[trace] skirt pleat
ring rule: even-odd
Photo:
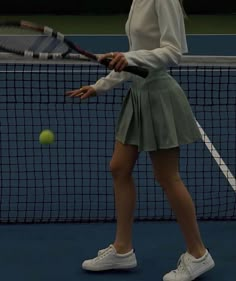
[[[124,144],[129,144],[138,146],[139,151],[155,151],[159,149],[166,149],[180,146],[181,145],[191,143],[200,139],[201,135],[192,110],[190,105],[184,92],[177,82],[165,71],[159,71],[151,75],[148,80],[144,81],[139,79],[133,81],[133,85],[124,100],[117,123],[116,130],[116,139]]]

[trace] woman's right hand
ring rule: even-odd
[[[92,96],[96,96],[96,91],[93,87],[89,86],[84,86],[79,89],[74,90],[66,92],[66,95],[72,97],[79,97],[80,99],[84,99],[88,98]]]

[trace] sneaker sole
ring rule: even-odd
[[[82,266],[82,270],[83,269],[87,271],[92,271],[96,272],[100,271],[117,270],[130,270],[135,268],[136,266],[137,268],[137,263],[133,264],[123,265],[112,265],[101,268],[100,266],[100,268],[96,268],[91,266],[92,267],[86,266]]]
[[[211,265],[210,263],[208,267],[203,270],[198,272],[198,273],[188,279],[188,281],[193,281],[199,277],[203,275],[215,267],[215,263],[213,259]],[[163,277],[163,281],[169,280],[168,279]],[[172,278],[171,280],[173,280]]]

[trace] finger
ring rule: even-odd
[[[110,67],[111,67],[115,68],[113,67],[118,63],[121,58],[120,53],[119,55],[118,53],[114,55],[110,63]]]
[[[122,53],[120,53],[116,55],[110,64],[110,67],[114,69],[116,71],[122,71],[124,68],[125,67],[129,64],[128,63],[126,59]]]
[[[119,54],[116,52],[111,52],[109,53],[104,54],[100,56],[99,55],[98,61],[100,62],[105,59],[111,59],[111,60],[115,58],[116,54]]]
[[[112,59],[114,57],[114,53],[110,52],[111,53],[108,53],[101,55],[98,57],[98,61],[100,62],[105,59],[109,59],[107,58]]]
[[[67,92],[66,91],[66,95],[73,97],[78,96],[79,96],[85,92],[87,90],[85,89],[87,88],[84,87],[80,88],[80,89]]]
[[[93,96],[96,96],[96,92],[93,90],[92,89],[88,90],[88,91],[83,93],[80,97],[81,99],[85,99]]]
[[[124,55],[121,53],[117,53],[113,56],[113,60],[112,61],[116,63],[117,62],[123,59],[124,59]]]
[[[76,91],[69,91],[64,94],[67,96],[73,96],[74,95]]]
[[[70,91],[65,92],[65,95],[69,96],[73,94],[77,91],[79,90],[72,90]]]
[[[83,95],[83,92],[75,90],[76,91],[73,91],[71,92],[70,97],[76,97],[81,95],[82,93]]]
[[[125,58],[122,58],[120,61],[119,60],[115,66],[115,71],[119,72],[123,71],[123,70],[128,64],[128,63]]]

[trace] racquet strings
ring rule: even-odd
[[[66,53],[68,50],[68,46],[60,40],[56,38],[47,36],[47,35],[37,33],[37,32],[30,30],[14,27],[4,26],[0,26],[0,49],[11,52],[23,52],[27,51],[32,52],[36,54],[43,53],[48,53],[52,54],[57,53]]]

